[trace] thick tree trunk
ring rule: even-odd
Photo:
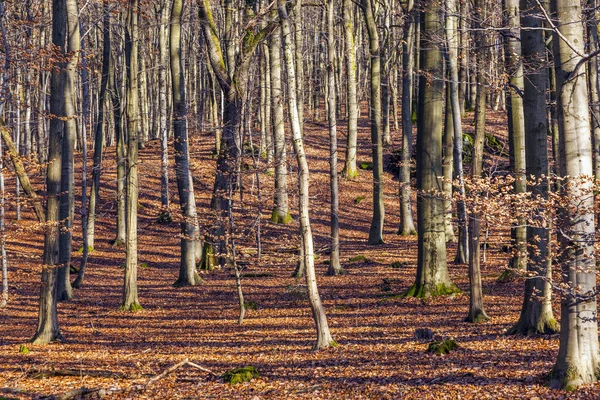
[[[384,218],[385,214],[383,196],[383,160],[382,115],[381,90],[381,59],[379,37],[371,0],[361,0],[361,6],[363,11],[369,37],[370,71],[371,96],[370,101],[371,136],[372,150],[373,182],[373,213],[371,225],[369,232],[368,244],[373,245],[383,244],[383,234]]]
[[[588,91],[586,81],[586,67],[583,63],[584,45],[581,4],[578,0],[552,0],[551,4],[560,24],[558,28],[563,38],[554,35],[554,57],[557,81],[558,101],[557,105],[560,145],[559,163],[561,176],[569,178],[563,184],[564,204],[559,222],[561,251],[561,264],[563,283],[566,290],[561,301],[561,331],[558,357],[551,375],[551,386],[572,390],[583,384],[597,381],[600,374],[600,361],[596,296],[596,265],[594,251],[595,227],[593,207],[594,197],[592,182],[593,173],[592,150],[590,132]]]
[[[172,7],[170,30],[170,53],[172,84],[173,106],[174,113],[173,118],[175,168],[182,218],[180,223],[181,227],[181,254],[179,276],[174,285],[179,286],[185,286],[199,284],[202,280],[196,271],[195,247],[199,240],[199,234],[193,183],[189,163],[189,141],[187,129],[187,111],[184,72],[182,67],[181,52],[182,39],[181,32],[181,17],[183,6],[183,0],[173,0]]]
[[[126,255],[122,303],[120,309],[134,312],[142,308],[139,303],[137,285],[138,254],[137,249],[138,234],[137,230],[138,216],[138,146],[139,124],[138,52],[138,34],[139,0],[129,0],[125,38],[125,45],[127,80],[127,131],[128,135],[127,156],[126,212]]]
[[[547,144],[548,123],[546,110],[547,70],[544,59],[545,45],[541,22],[535,0],[528,0],[522,12],[521,26],[529,29],[521,29],[521,48],[525,70],[523,101],[527,176],[533,176],[538,182],[530,188],[533,194],[547,200],[549,185],[543,177],[549,174],[549,166]],[[552,258],[550,252],[550,232],[545,207],[541,203],[534,216],[534,223],[527,229],[529,260],[526,271],[533,276],[525,280],[523,304],[518,322],[508,330],[507,334],[544,334],[557,332],[559,328],[553,315],[551,298],[552,294],[551,280],[552,276],[551,270]]]
[[[304,147],[297,107],[295,90],[296,84],[295,69],[291,43],[291,30],[286,8],[285,0],[278,0],[278,8],[283,38],[284,56],[289,87],[288,96],[288,111],[292,129],[293,143],[299,170],[299,199],[300,227],[304,252],[304,263],[306,270],[306,280],[311,308],[316,327],[317,340],[314,348],[319,349],[329,347],[335,343],[329,330],[327,319],[318,290],[314,264],[314,248],[309,213],[309,170]]]
[[[436,38],[444,33],[440,15],[432,2],[423,2],[424,12],[424,21],[421,33],[423,47],[421,56],[423,73],[419,81],[419,107],[417,145],[417,187],[419,194],[417,202],[418,220],[418,264],[415,284],[406,292],[406,296],[425,298],[457,292],[458,288],[451,282],[446,261],[446,246],[444,222],[444,201],[440,194],[443,190],[442,176],[443,172],[442,162],[443,94],[444,87],[443,64],[441,45]]]
[[[50,126],[48,150],[48,165],[46,169],[46,185],[47,189],[46,216],[47,228],[45,232],[44,249],[41,279],[40,297],[37,330],[31,341],[36,344],[45,344],[62,339],[58,323],[56,293],[56,268],[58,264],[59,246],[59,213],[62,152],[62,142],[65,128],[65,124],[62,117],[64,113],[65,66],[59,59],[52,70],[51,75],[50,100],[50,114],[55,117],[50,119]],[[52,43],[59,51],[64,52],[66,41],[66,33],[67,19],[66,0],[53,0],[52,7]]]

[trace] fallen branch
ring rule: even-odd
[[[26,172],[20,156],[12,140],[9,129],[5,126],[3,120],[0,123],[0,134],[7,147],[7,151],[16,173],[19,179],[21,186],[25,192],[31,199],[38,221],[44,223],[45,221],[45,217],[44,208],[40,199],[33,188]]]
[[[70,376],[74,376],[79,377],[84,376],[91,377],[118,378],[122,378],[120,379],[127,377],[123,374],[114,372],[106,371],[94,371],[84,370],[64,369],[59,370],[43,371],[34,372],[32,375],[33,378],[63,377]]]
[[[206,368],[192,362],[190,362],[188,358],[187,358],[182,361],[168,368],[159,374],[149,379],[145,386],[147,387],[171,373],[183,366],[188,365],[194,368],[201,370],[210,374],[214,376],[219,376],[207,368]]]

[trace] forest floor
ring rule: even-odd
[[[269,223],[272,200],[272,176],[261,173],[262,199],[262,258],[257,262],[253,226],[258,204],[251,174],[245,177],[245,207],[236,217],[240,235],[238,253],[244,267],[242,283],[247,304],[252,304],[242,325],[237,325],[238,309],[233,272],[227,268],[202,274],[205,283],[196,287],[173,288],[178,273],[179,223],[160,224],[156,222],[160,207],[159,192],[160,142],[151,142],[141,151],[139,268],[138,275],[140,301],[144,309],[135,313],[118,311],[122,291],[124,249],[110,247],[115,225],[115,174],[114,149],[109,148],[105,157],[95,243],[84,284],[71,301],[60,303],[58,317],[65,342],[36,347],[26,342],[34,335],[37,316],[43,235],[27,209],[21,222],[10,222],[8,249],[10,296],[8,306],[0,311],[0,398],[39,398],[63,394],[78,388],[104,388],[114,393],[108,398],[319,399],[542,399],[600,399],[600,386],[587,386],[575,393],[551,390],[545,384],[558,352],[558,335],[531,337],[507,337],[503,333],[517,321],[522,300],[523,281],[496,283],[510,256],[501,249],[509,240],[508,229],[490,230],[486,261],[482,265],[485,302],[490,321],[480,324],[462,322],[469,308],[467,265],[449,264],[451,277],[464,292],[454,296],[422,300],[397,296],[414,283],[417,258],[417,238],[396,235],[399,223],[398,180],[388,171],[384,181],[386,213],[384,245],[374,247],[365,245],[372,212],[372,173],[362,170],[355,181],[340,180],[341,260],[348,275],[325,277],[329,228],[328,131],[325,123],[307,123],[305,130],[311,177],[311,218],[318,254],[316,260],[319,288],[337,347],[319,351],[312,350],[315,334],[304,281],[290,277],[297,263],[297,193],[295,172],[289,176],[290,202],[295,222],[282,227]],[[212,223],[208,208],[213,182],[212,135],[200,132],[192,137],[192,157],[200,222],[205,230]],[[186,365],[144,388],[149,379],[186,358],[220,375],[233,368],[249,365],[256,366],[262,377],[235,386]],[[454,338],[460,347],[446,356],[426,354],[427,342],[415,338],[415,329],[430,328],[437,338]],[[370,160],[370,134],[367,120],[361,120],[359,162]],[[505,115],[493,112],[488,129],[506,143]],[[171,198],[173,211],[177,209],[175,178],[171,169]],[[76,221],[74,251],[81,247],[80,221]],[[343,159],[345,128],[340,121],[340,159]],[[448,261],[453,261],[457,245],[448,243]],[[399,147],[399,132],[393,132],[394,148]],[[73,264],[78,267],[81,254],[73,252]],[[19,351],[21,344],[29,347],[28,355]],[[14,188],[14,180],[8,180],[8,188]],[[14,206],[9,211],[9,220],[14,216]],[[296,166],[290,151],[291,166]],[[557,299],[554,310],[559,315]]]

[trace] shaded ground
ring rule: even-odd
[[[243,326],[237,326],[237,301],[230,269],[203,274],[206,283],[197,287],[173,289],[178,271],[178,221],[163,226],[154,221],[159,211],[159,143],[154,141],[141,151],[140,249],[139,292],[144,310],[135,314],[117,311],[121,294],[124,251],[109,247],[114,235],[115,207],[114,148],[106,156],[96,241],[84,285],[73,300],[59,305],[59,319],[66,342],[43,346],[29,346],[30,354],[19,354],[19,347],[32,337],[36,324],[42,237],[31,219],[11,225],[9,244],[10,297],[8,307],[0,312],[0,397],[29,398],[62,393],[78,387],[128,388],[140,384],[185,358],[220,374],[229,369],[254,364],[263,377],[233,387],[196,370],[183,367],[144,390],[118,393],[110,398],[284,398],[327,399],[394,398],[420,399],[495,398],[599,398],[600,386],[587,387],[572,395],[544,387],[544,376],[551,370],[558,348],[558,336],[511,338],[502,335],[519,316],[522,283],[499,284],[494,281],[506,264],[508,255],[499,250],[508,240],[506,229],[498,236],[491,232],[487,260],[483,265],[484,291],[489,323],[475,325],[463,322],[468,310],[468,294],[426,301],[393,297],[413,284],[417,256],[416,237],[397,237],[398,217],[397,179],[386,173],[385,188],[386,205],[385,246],[371,247],[365,244],[371,217],[371,171],[362,171],[356,181],[340,181],[342,265],[350,274],[339,277],[324,277],[329,228],[328,149],[326,125],[307,123],[306,132],[311,171],[312,221],[316,239],[318,280],[334,338],[341,345],[328,350],[312,352],[314,329],[302,281],[289,277],[295,267],[296,223],[281,227],[268,223],[272,201],[272,176],[261,173],[263,257],[257,262],[252,225],[257,211],[256,187],[251,174],[245,176],[245,207],[238,216],[240,259],[245,266],[244,290],[247,301],[255,303],[257,310],[249,310]],[[204,229],[211,225],[208,210],[214,164],[210,134],[193,136],[194,173],[199,214]],[[416,328],[431,328],[438,338],[455,338],[461,348],[444,357],[426,354],[427,343],[414,339]],[[368,124],[361,124],[359,161],[370,160]],[[450,265],[451,276],[462,290],[468,287],[466,265]],[[36,373],[64,369],[82,371],[80,376],[36,378]],[[502,134],[503,116],[496,113],[489,130]],[[296,208],[295,173],[290,176],[291,204]],[[173,207],[177,208],[176,188],[171,170]],[[77,226],[74,249],[81,247],[81,235]],[[448,259],[454,259],[455,245],[449,244]],[[358,254],[366,257],[366,261],[347,261]],[[395,260],[404,263],[399,269],[390,267]],[[74,253],[74,265],[78,265],[80,254]],[[366,196],[358,205],[356,197]]]

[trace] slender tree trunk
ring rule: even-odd
[[[419,81],[419,107],[417,145],[417,187],[419,194],[417,202],[419,243],[417,272],[415,284],[406,292],[406,296],[425,298],[457,292],[458,288],[451,282],[446,261],[446,246],[444,222],[444,203],[440,192],[442,192],[442,136],[443,120],[442,115],[444,82],[442,49],[436,38],[443,35],[443,26],[440,15],[433,1],[426,1],[422,4],[424,8],[424,17],[421,42],[423,46],[421,55],[423,72]]]
[[[414,81],[414,58],[415,53],[414,46],[415,43],[416,13],[413,0],[408,0],[406,12],[407,18],[404,29],[403,49],[402,106],[402,152],[400,170],[400,224],[398,233],[402,235],[411,235],[416,234],[416,230],[413,219],[411,196],[411,170],[413,127],[412,117],[413,111],[413,98],[412,100]]]
[[[328,96],[328,118],[330,142],[330,156],[329,160],[330,166],[330,197],[331,218],[330,222],[331,232],[331,242],[330,261],[328,269],[328,275],[337,275],[343,272],[340,262],[339,216],[339,202],[337,160],[337,135],[336,106],[335,60],[334,14],[334,0],[328,0],[327,5],[327,48],[328,62],[327,66],[329,91]]]
[[[458,196],[456,208],[457,208],[458,230],[458,247],[455,262],[463,264],[467,262],[469,256],[468,235],[468,228],[466,207],[464,199],[465,195],[463,163],[462,109],[464,108],[464,100],[462,103],[460,89],[461,83],[459,80],[459,49],[458,16],[458,3],[454,0],[446,0],[446,6],[448,11],[446,18],[447,58],[450,78],[448,95],[450,96],[454,138],[453,149],[453,177],[456,183],[455,189]]]
[[[477,94],[475,104],[475,134],[472,155],[472,179],[477,181],[482,175],[486,117],[487,81],[484,74],[489,54],[487,48],[486,33],[481,29],[487,15],[485,0],[477,0],[475,6],[479,13],[478,18],[474,23],[479,30],[476,35],[477,55]],[[480,265],[481,219],[483,215],[473,210],[469,216],[469,273],[470,295],[469,312],[464,321],[477,323],[486,321],[488,317],[484,309]]]
[[[168,143],[169,129],[167,123],[168,103],[167,99],[168,95],[168,81],[169,59],[167,27],[168,17],[168,8],[165,0],[160,8],[159,45],[159,61],[160,59],[158,86],[159,84],[159,135],[161,142],[161,188],[160,192],[161,204],[162,209],[160,219],[168,223],[172,219],[169,207],[169,183],[168,160]]]
[[[275,169],[275,206],[272,213],[271,220],[275,223],[281,223],[285,224],[291,222],[292,218],[289,212],[289,204],[287,186],[287,181],[288,177],[284,117],[283,96],[281,74],[281,32],[277,28],[272,34],[270,40],[269,52],[271,79],[271,92],[273,127],[273,134],[275,151],[274,155]]]
[[[371,226],[369,232],[368,244],[373,245],[383,244],[383,234],[384,218],[385,214],[383,196],[383,160],[382,115],[381,90],[381,58],[379,37],[371,0],[361,0],[361,6],[363,11],[369,37],[369,50],[371,62],[370,64],[371,102],[370,110],[373,171],[373,213]]]
[[[443,185],[444,207],[445,212],[444,216],[445,236],[447,242],[455,242],[456,238],[454,231],[452,220],[453,209],[452,205],[453,179],[454,133],[454,129],[451,99],[451,85],[448,84],[446,89],[445,110],[445,117],[443,136]]]
[[[59,251],[59,266],[57,270],[57,281],[56,296],[58,302],[71,299],[73,295],[70,279],[70,270],[72,247],[72,238],[74,214],[74,150],[77,133],[77,122],[75,106],[75,76],[79,61],[80,43],[79,24],[77,0],[66,0],[67,24],[67,49],[69,56],[66,66],[64,86],[65,131],[62,143],[61,182],[60,208],[59,217],[60,222]]]
[[[126,238],[125,182],[126,178],[126,163],[125,130],[125,125],[122,116],[125,112],[124,107],[123,94],[121,88],[122,85],[117,78],[116,74],[117,72],[115,66],[116,62],[112,62],[110,69],[113,70],[109,72],[109,87],[112,87],[111,95],[116,143],[117,180],[116,184],[117,192],[117,199],[116,236],[112,243],[113,246],[120,247],[125,246]]]
[[[138,34],[139,0],[130,0],[128,5],[125,38],[125,45],[127,80],[127,132],[128,136],[127,147],[127,173],[126,196],[126,254],[122,304],[119,309],[134,312],[142,308],[139,303],[137,285],[138,254],[137,249],[138,234],[137,230],[138,214],[138,146],[139,124],[138,52],[139,40]]]
[[[174,150],[179,199],[182,215],[181,224],[181,255],[179,276],[174,285],[179,286],[185,286],[199,284],[202,280],[196,271],[195,248],[199,238],[194,190],[189,163],[189,141],[187,129],[187,110],[184,75],[182,66],[181,53],[182,38],[181,33],[181,17],[183,6],[183,0],[173,0],[172,7],[170,30],[170,49],[173,102],[173,111]]]
[[[510,88],[508,92],[509,98],[509,134],[511,138],[511,165],[515,179],[514,188],[516,194],[526,193],[526,187],[525,122],[524,118],[523,95],[524,85],[523,66],[521,54],[521,45],[519,29],[519,0],[505,0],[504,4],[507,20],[511,35],[507,37],[505,47]],[[499,280],[510,280],[512,275],[521,275],[525,272],[527,265],[527,233],[526,222],[524,218],[519,218],[516,226],[512,228],[513,250],[513,256],[510,262],[509,269],[503,273]]]
[[[357,89],[357,72],[356,47],[354,37],[354,29],[355,5],[352,0],[344,0],[343,5],[344,31],[346,54],[346,58],[347,84],[346,88],[347,92],[348,116],[348,127],[345,163],[343,174],[346,179],[353,179],[358,175],[357,162],[357,128],[358,112]]]
[[[600,374],[600,355],[599,350],[596,294],[596,263],[594,253],[595,227],[593,207],[594,201],[592,181],[593,168],[590,132],[588,92],[586,82],[586,65],[582,64],[584,51],[584,35],[582,23],[581,2],[573,0],[552,0],[551,4],[560,24],[558,28],[563,38],[554,35],[554,57],[559,97],[557,107],[560,143],[559,163],[561,176],[568,178],[562,185],[565,198],[559,222],[561,251],[561,264],[563,283],[566,290],[561,300],[561,330],[558,357],[551,375],[551,387],[573,390],[582,384],[596,382]]]
[[[111,38],[110,30],[111,28],[111,17],[110,4],[108,0],[104,0],[103,33],[103,58],[102,71],[99,100],[100,105],[95,127],[94,152],[92,174],[91,192],[90,196],[88,216],[87,235],[88,246],[92,249],[94,248],[96,212],[96,208],[99,198],[101,168],[104,146],[104,127],[105,115],[104,111],[107,100],[107,90],[109,78],[111,58],[110,54]]]
[[[288,111],[292,129],[293,143],[299,170],[299,199],[300,225],[304,255],[304,263],[306,270],[306,281],[308,288],[309,300],[316,327],[317,340],[314,349],[319,349],[328,347],[335,343],[329,330],[327,319],[318,290],[314,265],[314,248],[309,213],[309,170],[304,148],[296,100],[296,93],[294,89],[296,85],[295,69],[291,43],[291,32],[289,20],[287,13],[285,0],[278,0],[278,8],[283,38],[284,57],[289,87],[288,96]]]

